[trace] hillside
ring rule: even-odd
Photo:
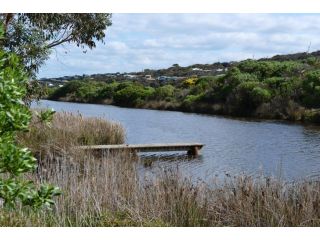
[[[97,78],[93,75],[77,81],[69,81],[61,87],[50,89],[48,98],[54,100],[112,104],[120,106],[157,109],[176,110],[192,112],[229,115],[234,116],[289,120],[320,123],[320,114],[318,110],[320,106],[320,52],[315,52],[310,54],[304,53],[276,56],[268,59],[246,60],[239,62],[204,64],[199,64],[186,67],[181,67],[176,64],[167,69],[153,70],[148,70],[138,73],[108,75],[108,78]]]

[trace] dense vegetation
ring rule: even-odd
[[[70,81],[65,86],[52,90],[49,94],[48,99],[71,101],[97,103],[107,103],[121,106],[162,109],[230,115],[236,116],[291,120],[296,121],[307,121],[320,123],[320,88],[320,59],[311,55],[302,59],[278,61],[274,60],[247,60],[234,64],[224,75],[212,76],[191,77],[167,83],[149,85],[136,81],[118,82],[108,83],[101,81],[84,80],[80,81]]]
[[[0,208],[11,209],[24,206],[35,208],[39,208],[43,206],[50,207],[53,203],[52,197],[60,194],[59,188],[45,184],[36,184],[24,175],[35,170],[37,166],[37,162],[28,148],[17,143],[17,136],[20,132],[27,131],[31,116],[30,110],[25,106],[22,100],[26,93],[26,86],[27,82],[26,75],[20,62],[16,55],[5,52],[0,49]],[[39,115],[39,120],[47,121],[50,117],[52,112],[46,111]]]

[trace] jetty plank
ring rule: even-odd
[[[96,145],[78,146],[77,148],[85,150],[130,150],[138,152],[155,152],[176,151],[188,151],[188,154],[193,155],[198,155],[199,150],[204,146],[204,144],[198,143],[164,143],[166,144],[159,143],[156,143],[152,144],[130,144],[108,145]]]

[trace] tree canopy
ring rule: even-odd
[[[4,26],[4,37],[0,42],[0,47],[16,54],[22,59],[25,67],[29,74],[35,74],[39,68],[49,57],[52,48],[65,43],[70,43],[82,48],[87,47],[90,49],[96,47],[96,42],[104,40],[106,27],[111,26],[111,14],[107,13],[91,13],[85,14],[81,13],[77,14],[70,13],[66,14],[54,13],[18,13],[16,14],[0,14],[0,21]]]

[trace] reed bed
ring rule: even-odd
[[[288,183],[275,179],[266,177],[254,178],[243,176],[234,177],[226,176],[224,180],[214,179],[210,182],[195,181],[181,173],[178,168],[158,168],[152,176],[148,177],[141,174],[140,168],[143,167],[138,157],[129,152],[104,152],[97,154],[77,150],[64,154],[52,152],[44,157],[39,155],[41,163],[37,172],[27,177],[39,183],[44,182],[50,182],[60,187],[63,194],[55,199],[55,207],[50,210],[46,209],[36,212],[30,209],[21,208],[11,211],[0,209],[0,226],[7,226],[320,226],[320,181],[303,181],[292,183]],[[69,129],[79,130],[72,125]],[[61,141],[58,135],[55,139]],[[63,148],[63,144],[58,146]]]
[[[59,186],[63,192],[61,196],[56,198],[56,206],[51,210],[45,210],[38,212],[24,209],[8,212],[4,210],[1,214],[0,225],[5,226],[320,226],[320,213],[319,209],[320,189],[320,183],[315,181],[310,182],[286,183],[269,178],[254,179],[246,176],[234,177],[228,177],[222,182],[216,180],[211,183],[195,182],[181,174],[178,169],[158,169],[157,173],[152,178],[145,178],[138,173],[139,163],[134,155],[124,152],[112,154],[106,153],[99,156],[81,152],[72,157],[55,159],[54,163],[47,161],[36,176],[31,176],[38,182],[50,182]]]
[[[31,149],[36,155],[42,154],[52,154],[55,152],[65,152],[70,150],[74,146],[80,145],[105,144],[120,144],[125,142],[125,129],[118,123],[105,120],[106,119],[92,117],[88,118],[84,118],[81,114],[76,114],[65,112],[59,112],[55,113],[52,121],[49,126],[40,122],[36,116],[35,111],[42,111],[38,109],[34,111],[33,117],[28,132],[20,134],[17,139],[19,143]]]

